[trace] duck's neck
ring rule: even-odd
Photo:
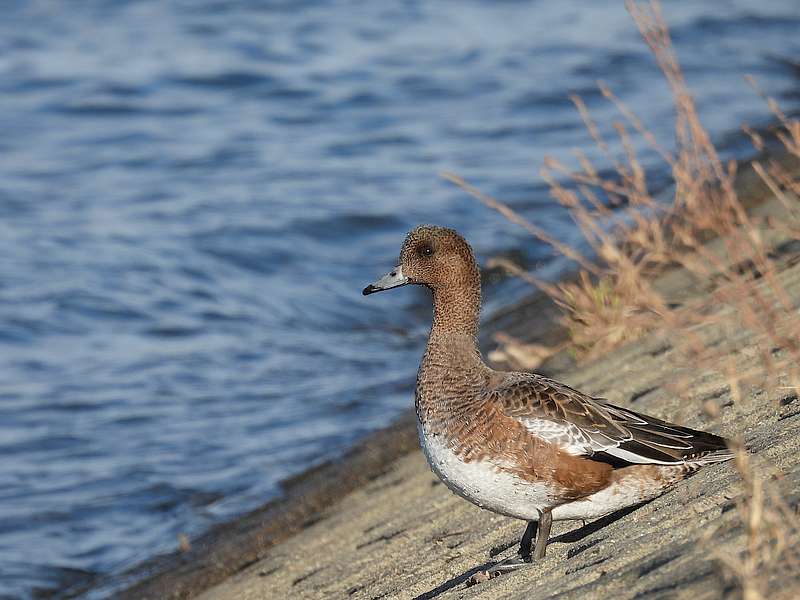
[[[444,290],[434,290],[434,318],[425,353],[418,372],[415,402],[419,421],[429,427],[442,429],[449,420],[463,413],[468,415],[486,382],[488,370],[481,358],[477,343],[478,318],[480,307],[480,289],[478,284],[469,288],[459,289],[455,287]]]
[[[476,273],[474,278],[459,286],[451,286],[433,289],[434,315],[426,352],[422,366],[437,366],[452,371],[461,371],[472,370],[483,365],[477,345],[478,324],[481,300],[480,283],[479,277]]]
[[[453,335],[471,337],[474,341],[477,337],[481,297],[479,274],[475,274],[471,280],[459,286],[449,286],[433,289],[434,316],[431,331],[431,338],[435,337]]]

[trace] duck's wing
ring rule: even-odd
[[[529,432],[554,444],[573,455],[582,455],[600,460],[620,461],[638,464],[678,464],[697,459],[709,453],[727,448],[726,441],[719,436],[679,426],[611,404],[601,398],[593,398],[557,381],[534,374],[514,373],[490,392],[491,401],[497,403],[505,414],[519,421]]]

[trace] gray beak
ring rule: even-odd
[[[401,266],[396,266],[393,270],[383,276],[375,282],[363,289],[362,294],[366,296],[373,293],[405,285],[409,283],[409,279],[403,275]]]

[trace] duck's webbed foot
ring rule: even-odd
[[[530,555],[524,556],[516,554],[497,563],[489,569],[487,570],[493,577],[503,573],[506,573],[527,565],[531,563],[531,559]]]
[[[502,574],[507,573],[528,565],[533,561],[544,557],[547,543],[549,539],[552,523],[552,514],[550,510],[544,510],[538,521],[529,521],[521,539],[519,549],[516,555],[512,556],[497,563],[489,569],[478,572],[467,580],[468,586],[487,581]],[[534,547],[533,545],[534,531],[536,531]]]
[[[531,550],[533,539],[537,526],[537,521],[530,521],[527,525],[526,529],[521,539],[519,548],[516,554],[497,563],[490,568],[479,572],[470,577],[467,581],[467,585],[469,586],[484,582],[496,577],[504,573],[510,572],[530,564],[532,560]]]

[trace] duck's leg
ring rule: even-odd
[[[530,563],[531,559],[531,553],[532,541],[536,527],[536,521],[530,521],[527,525],[526,529],[521,539],[519,548],[517,554],[507,558],[497,563],[488,571],[490,577],[511,571]]]
[[[475,574],[466,581],[468,586],[480,583],[530,564],[531,560],[531,549],[534,532],[538,527],[538,531],[542,532],[541,517],[539,522],[533,521],[529,521],[520,542],[520,546],[518,550],[517,554],[499,562],[489,569]],[[552,519],[549,511],[546,512],[548,522],[546,528],[546,535],[549,536],[550,526]],[[537,553],[539,546],[539,534],[537,531],[536,544]],[[544,550],[545,542],[541,550],[541,555],[544,556]]]
[[[536,521],[529,521],[525,531],[521,539],[518,554],[522,559],[529,561],[531,556],[532,541],[534,536]]]
[[[538,524],[535,546],[533,555],[533,559],[540,559],[545,556],[546,546],[549,539],[552,523],[552,513],[550,509],[547,509],[542,511]]]

